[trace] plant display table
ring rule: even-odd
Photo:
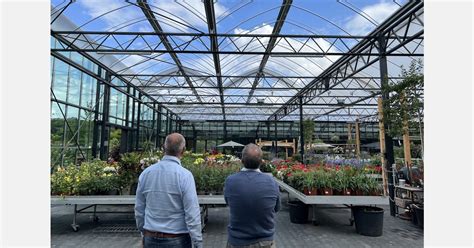
[[[289,193],[289,197],[295,198],[304,203],[310,205],[312,205],[313,213],[312,221],[317,225],[318,221],[315,210],[323,207],[317,205],[343,205],[349,208],[355,205],[389,205],[389,198],[385,196],[354,196],[334,195],[330,196],[322,195],[309,196],[304,194],[297,190],[280,180],[275,178],[276,181],[282,189]],[[352,215],[350,219],[350,224],[353,225],[353,220]],[[329,208],[335,208],[334,206]]]
[[[99,220],[97,213],[120,213],[129,214],[134,213],[129,211],[125,212],[111,211],[97,211],[97,205],[135,205],[135,195],[102,195],[104,196],[93,195],[89,196],[51,196],[51,205],[74,205],[74,210],[73,221],[71,225],[74,231],[79,231],[79,226],[77,223],[77,214],[81,213],[92,214],[92,218],[95,223]],[[203,230],[207,221],[208,211],[209,205],[226,205],[223,195],[198,195],[198,200],[201,207],[201,219]],[[78,205],[86,205],[83,207],[78,209]],[[93,207],[92,211],[88,210]]]

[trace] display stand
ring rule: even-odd
[[[135,205],[135,195],[107,195],[101,196],[93,195],[91,196],[51,196],[51,205],[74,205],[74,209],[73,220],[71,226],[74,231],[79,231],[79,226],[77,223],[77,215],[81,213],[84,214],[92,214],[92,220],[95,222],[99,221],[97,214],[106,214],[110,213],[117,214],[132,214],[135,212],[125,211],[97,211],[97,205]],[[209,205],[226,205],[226,203],[223,195],[198,195],[198,201],[200,206],[202,229],[204,229],[207,221]],[[77,205],[86,205],[80,209]]]
[[[327,206],[321,207],[321,205],[343,205],[343,208],[350,208],[356,205],[389,205],[389,198],[385,196],[355,196],[333,195],[331,196],[325,195],[307,196],[280,180],[275,178],[276,181],[281,188],[287,192],[288,192],[289,198],[295,198],[304,203],[312,206],[312,222],[315,224],[320,224],[316,214],[316,209],[329,208],[342,208],[335,206]],[[353,217],[351,212],[351,217],[349,220],[351,226],[353,223]]]

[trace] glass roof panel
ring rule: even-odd
[[[317,1],[293,0],[290,7],[282,5],[283,1],[250,0],[242,1],[213,1],[216,25],[208,25],[205,4],[200,0],[157,0],[147,1],[147,6],[137,1],[93,0],[80,0],[72,2],[60,0],[52,0],[52,16],[62,13],[52,26],[52,31],[69,31],[90,33],[58,35],[67,42],[73,43],[77,50],[82,50],[134,84],[177,113],[184,119],[195,119],[209,118],[222,120],[222,103],[226,109],[226,119],[256,118],[263,121],[306,87],[320,87],[319,94],[308,102],[307,113],[317,119],[329,112],[333,115],[343,114],[349,108],[333,109],[340,101],[347,105],[358,102],[365,104],[361,99],[373,100],[381,87],[379,62],[370,63],[361,70],[355,70],[377,56],[378,47],[372,45],[356,55],[351,50],[392,15],[410,4],[405,0],[384,1],[366,0]],[[389,80],[396,83],[403,67],[407,68],[413,59],[423,59],[423,38],[406,42],[407,38],[423,32],[423,7],[415,18],[405,21],[394,27],[387,41],[387,50],[396,56],[387,56]],[[321,86],[324,78],[338,83],[327,89]],[[292,111],[282,120],[298,120],[297,111]],[[55,46],[62,54],[67,53],[68,45]],[[190,108],[187,104],[200,102],[210,105]],[[332,74],[325,73],[334,67],[344,69]],[[210,35],[209,26],[214,26],[217,36]],[[157,33],[154,23],[158,23],[164,33]],[[145,14],[146,10],[154,14],[151,21]],[[350,67],[341,67],[346,60],[350,61]],[[219,61],[214,61],[216,51],[219,51]],[[341,75],[349,75],[349,79],[342,78]],[[363,110],[358,116],[367,115]],[[215,111],[211,116],[207,111]],[[217,48],[212,46],[216,40]],[[217,75],[218,67],[222,73]],[[366,106],[373,109],[377,106]]]

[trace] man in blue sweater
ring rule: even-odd
[[[230,221],[228,227],[228,248],[241,247],[249,248],[258,247],[275,247],[274,239],[275,225],[274,216],[280,209],[280,195],[278,185],[271,176],[261,173],[259,167],[262,161],[262,152],[260,148],[254,144],[247,144],[242,151],[242,160],[244,167],[241,171],[228,177],[225,183],[224,195],[226,202],[230,208]]]

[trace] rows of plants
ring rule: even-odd
[[[72,165],[60,167],[51,174],[51,193],[54,195],[93,195],[116,194],[134,194],[136,190],[138,179],[142,171],[149,166],[159,162],[163,155],[160,151],[152,153],[148,152],[133,152],[129,153],[121,154],[117,160],[102,161],[98,160],[83,163],[79,166]],[[239,159],[234,156],[218,154],[214,155],[199,154],[186,152],[181,162],[184,167],[191,171],[194,176],[197,190],[199,194],[218,194],[222,192],[225,180],[229,175],[237,171],[241,168],[241,163]]]
[[[343,166],[338,165],[334,166],[326,165],[306,165],[289,161],[280,161],[275,167],[273,171],[273,175],[297,190],[307,195],[370,195],[370,196],[382,194],[382,188],[377,178],[372,175],[381,173],[381,167],[377,166],[367,165],[361,168],[347,165]]]

